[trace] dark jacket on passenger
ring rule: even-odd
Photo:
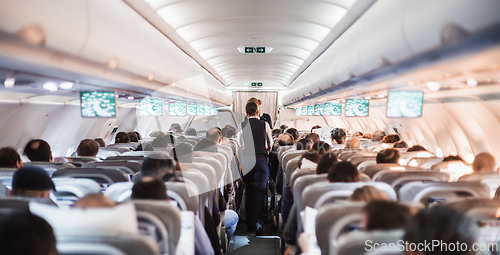
[[[203,138],[205,139],[200,140],[193,149],[193,151],[199,151],[214,152],[218,152],[218,150],[215,142],[207,138]]]

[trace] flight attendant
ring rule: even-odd
[[[240,132],[240,142],[243,148],[242,153],[241,162],[243,179],[246,191],[246,217],[247,229],[250,231],[255,231],[257,235],[263,235],[263,231],[262,227],[263,221],[263,211],[265,200],[266,185],[269,173],[268,162],[268,154],[270,150],[272,142],[271,129],[267,122],[258,119],[259,111],[258,105],[254,102],[248,102],[245,109],[247,118],[241,125],[242,129]]]

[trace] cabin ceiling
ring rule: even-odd
[[[278,0],[254,1],[198,0],[143,0],[156,11],[148,14],[137,7],[137,1],[128,0],[127,2],[151,22],[155,20],[152,16],[159,15],[173,30],[166,36],[172,39],[179,38],[176,44],[187,53],[195,52],[191,56],[209,71],[230,89],[251,87],[251,82],[263,82],[262,88],[282,88],[288,86],[298,74],[310,65],[318,55],[332,43],[334,39],[328,36],[355,4],[358,0],[303,1],[299,0],[287,1]],[[252,53],[244,53],[244,47],[266,47],[266,54]],[[364,6],[374,1],[364,1]]]

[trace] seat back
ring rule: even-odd
[[[450,181],[450,175],[446,173],[429,171],[397,171],[385,170],[381,171],[374,175],[373,180],[374,181],[384,182],[390,184],[395,190],[399,190],[401,186],[409,182],[420,181]]]
[[[12,181],[12,179],[14,172],[18,169],[14,168],[0,168],[0,183],[1,183],[6,187],[11,187]]]
[[[50,174],[48,175],[52,175],[56,170],[60,169],[77,168],[72,164],[68,163],[64,163],[44,162],[27,162],[23,164],[26,165],[30,165],[40,167],[47,171]]]
[[[426,205],[444,202],[448,202],[470,198],[490,198],[490,191],[487,185],[479,182],[412,182],[402,186],[399,190],[399,195],[400,201],[417,202],[421,202]]]
[[[289,182],[293,190],[294,184],[294,183],[297,179],[298,178],[302,176],[316,174],[316,169],[312,168],[305,168],[301,169],[298,169],[292,173],[290,182]]]
[[[117,168],[125,172],[132,175],[138,172],[140,172],[141,167],[141,163],[140,162],[132,161],[128,161],[112,160],[114,161],[93,162],[88,162],[86,163],[81,167],[86,168],[110,168],[108,167]]]
[[[60,206],[68,206],[72,205],[75,201],[84,196],[88,194],[101,192],[101,187],[98,183],[93,180],[80,178],[79,179],[73,178],[67,178],[60,177],[52,179],[55,185],[55,191],[52,192],[57,199],[57,204]]]
[[[102,162],[115,161],[134,161],[138,162],[142,164],[142,161],[145,159],[146,155],[147,157],[146,152],[144,156],[114,156],[108,157]]]
[[[366,153],[362,153],[364,152],[360,149],[344,149],[343,152],[338,155],[338,159],[342,161],[346,161],[351,157],[357,155],[366,155]],[[368,154],[371,155],[371,153]]]
[[[488,172],[476,172],[466,175],[462,176],[458,181],[479,181],[487,185],[490,189],[490,196],[492,199],[495,195],[496,190],[497,190],[500,185],[500,172],[486,171]]]
[[[461,161],[448,161],[446,162],[440,162],[435,164],[431,166],[429,170],[432,171],[445,172],[449,174],[455,182],[457,180],[462,176],[473,172],[471,165]]]
[[[322,182],[327,182],[327,174],[321,174],[319,175],[307,175],[299,177],[296,180],[293,189],[292,188],[294,198],[294,202],[298,210],[303,207],[301,206],[303,190],[307,187],[315,183]]]
[[[284,184],[288,184],[291,179],[291,176],[294,171],[298,168],[298,164],[300,159],[300,156],[296,156],[295,158],[289,160],[284,169],[284,175],[285,181],[284,179]]]
[[[278,159],[281,163],[282,158],[282,154],[285,152],[290,150],[294,150],[295,148],[294,144],[289,146],[282,146],[278,147],[277,151],[278,155]]]
[[[408,160],[407,165],[412,166],[418,166],[429,165],[430,163],[430,166],[426,168],[427,167],[423,167],[427,169],[434,164],[438,163],[443,161],[443,158],[437,157],[427,157],[423,158],[419,157],[415,157]]]
[[[95,157],[83,156],[73,156],[69,157],[66,157],[64,158],[69,159],[73,162],[78,162],[83,164],[84,163],[91,162],[95,162],[96,160],[96,158]]]
[[[387,170],[398,171],[426,171],[425,169],[420,167],[402,166],[398,164],[392,164],[388,163],[390,164],[377,164],[369,166],[368,166],[361,172],[367,175],[373,179],[376,174],[381,171]]]
[[[348,160],[347,158],[347,162],[349,162],[355,166],[356,167],[358,167],[362,162],[369,161],[376,162],[376,156],[369,156],[357,155],[353,155],[355,156],[351,156]]]
[[[498,218],[497,215],[498,208],[500,207],[500,199],[475,198],[476,199],[469,199],[460,201],[456,201],[445,204],[446,207],[450,207],[476,220],[495,220]]]
[[[52,177],[81,178],[91,179],[102,185],[105,188],[110,185],[114,183],[121,182],[126,182],[130,181],[130,177],[122,171],[115,169],[88,168],[70,168],[68,169],[59,169],[53,173]]]
[[[129,148],[119,147],[100,147],[99,150],[106,151],[111,151],[121,153],[119,154],[124,153],[130,151],[130,149]]]
[[[296,158],[296,157],[300,158],[301,155],[307,151],[301,150],[294,150],[296,151],[291,151],[284,155],[282,160],[281,163],[282,168],[285,170],[287,165],[290,160]]]
[[[403,238],[404,230],[393,230],[389,231],[359,231],[350,233],[339,237],[338,242],[338,246],[334,252],[330,251],[330,254],[345,254],[354,255],[377,254],[386,254],[384,255],[394,254],[403,255],[404,253],[398,245]],[[367,246],[367,240],[371,240],[370,241]],[[381,245],[379,246],[374,246],[373,244]]]
[[[159,245],[162,254],[176,254],[176,248],[179,240],[181,228],[181,218],[180,211],[178,208],[171,205],[166,201],[144,200],[132,200],[133,203],[136,209],[139,226],[140,231],[144,231],[151,230],[153,236],[159,233],[156,240]]]

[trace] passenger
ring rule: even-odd
[[[321,157],[317,152],[313,150],[310,150],[303,153],[298,162],[298,168],[300,169],[311,168],[316,169],[318,163]]]
[[[425,243],[431,243],[435,240],[443,241],[443,245],[432,250],[431,249],[421,252],[416,252],[407,251],[406,254],[414,255],[421,254],[425,255],[442,254],[448,254],[471,255],[477,253],[471,249],[466,249],[459,251],[456,249],[453,251],[445,251],[443,247],[451,247],[452,244],[460,244],[464,246],[471,247],[477,242],[477,235],[478,231],[477,224],[472,220],[455,210],[444,206],[435,206],[419,211],[409,222],[405,230],[405,234],[403,239],[408,245],[413,244],[412,247],[424,247]]]
[[[400,140],[399,136],[396,134],[391,134],[384,136],[382,140],[385,143],[394,143]]]
[[[299,150],[310,150],[312,148],[312,144],[313,144],[312,140],[308,138],[304,138],[297,141],[296,145],[296,149]]]
[[[180,143],[175,146],[171,153],[171,157],[175,160],[181,163],[193,163],[193,146],[190,144],[184,143]]]
[[[132,131],[127,133],[129,135],[130,141],[131,142],[138,142],[139,140],[139,139],[136,132]]]
[[[181,124],[176,123],[172,123],[169,129],[170,132],[177,133],[183,133],[183,131],[180,125]]]
[[[202,139],[198,144],[197,143],[193,150],[197,151],[218,152],[218,149],[216,145],[219,145],[222,140],[222,135],[221,131],[217,128],[210,128],[206,133],[206,138]]]
[[[294,140],[293,136],[288,133],[283,133],[278,137],[277,142],[280,146],[286,146],[293,145],[295,144],[295,140]]]
[[[24,150],[24,154],[27,156],[30,161],[35,162],[52,162],[53,159],[50,145],[45,141],[41,139],[35,139],[33,140],[29,141]]]
[[[105,139],[100,138],[95,138],[97,139],[93,139],[98,143],[99,147],[109,147],[105,144],[107,143],[103,140]]]
[[[372,142],[378,142],[382,141],[383,137],[387,136],[386,135],[384,131],[382,131],[378,130],[373,133],[371,138]]]
[[[359,131],[357,131],[351,136],[361,138],[363,137],[363,133]]]
[[[395,142],[393,146],[393,148],[409,148],[408,144],[404,141],[400,140],[400,141]]]
[[[361,142],[359,138],[353,136],[352,138],[347,141],[346,145],[346,149],[361,149]]]
[[[151,144],[154,148],[168,148],[173,147],[175,143],[175,139],[173,135],[167,135],[159,137],[158,137],[153,140]]]
[[[161,200],[170,201],[170,199],[167,195],[167,189],[165,183],[157,179],[152,178],[148,177],[144,177],[135,183],[132,189],[131,199],[144,199]],[[199,218],[195,217],[194,227],[195,249],[195,254],[214,254],[213,248],[209,238]]]
[[[338,162],[337,157],[332,153],[326,153],[328,154],[324,154],[320,159],[317,165],[316,172],[316,174],[323,174],[328,173],[331,168]]]
[[[52,227],[43,219],[29,212],[19,211],[15,211],[1,218],[0,225],[0,250],[2,254],[17,255],[57,255],[58,251],[56,247],[56,241]]]
[[[321,141],[318,141],[312,145],[312,150],[314,150],[320,154],[322,156],[326,154],[331,152],[331,148],[329,144],[325,142]]]
[[[197,136],[197,132],[195,128],[189,127],[191,128],[187,128],[184,133],[187,136]]]
[[[149,156],[145,158],[142,164],[140,172],[140,176],[143,177],[149,176],[166,181],[176,180],[175,170],[175,166],[173,160],[169,157],[163,154],[156,153],[158,154],[149,155]]]
[[[92,194],[88,194],[74,202],[72,206],[74,208],[84,209],[95,208],[112,208],[116,206],[116,203],[109,198],[105,196],[101,193],[90,193]]]
[[[130,139],[129,135],[125,132],[118,132],[115,137],[115,144],[130,143]]]
[[[386,194],[386,193],[372,186],[367,185],[360,188],[355,189],[354,191],[348,199],[350,201],[363,201],[367,202],[375,200],[389,200],[389,199]]]
[[[288,127],[287,125],[282,125],[281,124],[280,129],[284,131],[289,128]]]
[[[152,137],[158,137],[165,136],[165,133],[161,131],[152,131],[149,136]]]
[[[365,139],[371,140],[372,138],[372,134],[368,133],[365,133],[362,138]]]
[[[346,138],[346,133],[344,129],[340,128],[334,128],[331,132],[331,139],[333,144],[345,144]]]
[[[365,217],[362,224],[363,229],[367,231],[382,230],[386,231],[389,230],[404,229],[408,224],[412,217],[412,210],[407,206],[400,204],[396,202],[384,200],[372,200],[364,207],[363,211]]]
[[[498,171],[498,166],[497,166],[495,158],[491,153],[487,152],[484,152],[477,154],[472,164],[472,168],[474,172],[479,172]]]
[[[14,148],[10,147],[2,147],[4,148],[0,148],[0,168],[15,168],[17,169],[22,167],[23,165],[22,161],[19,154],[17,152]]]
[[[39,167],[33,166],[24,166],[15,171],[12,178],[12,189],[9,193],[10,196],[20,197],[39,198],[49,198],[51,191],[55,189],[55,186],[48,173],[43,169]]]
[[[428,150],[423,147],[424,146],[417,145],[415,145],[413,146],[406,151],[409,152],[413,152],[422,151],[426,151]]]
[[[394,149],[386,149],[381,151],[377,154],[376,159],[377,164],[384,164],[388,163],[397,164],[399,161],[400,157],[400,153],[398,150]]]
[[[78,156],[81,156],[96,157],[99,151],[99,147],[98,143],[94,140],[90,139],[85,139],[81,141],[77,148],[77,150],[76,152]]]
[[[297,129],[293,128],[288,128],[285,132],[289,134],[293,137],[294,141],[298,141],[299,137],[299,133]]]
[[[316,129],[320,129],[323,127],[319,125],[315,125],[311,128],[311,132],[312,134],[314,130]]]
[[[305,138],[311,139],[313,141],[311,142],[316,142],[320,141],[320,136],[316,133],[311,133],[307,134]]]
[[[136,134],[138,141],[142,140],[142,136],[141,135],[138,131],[131,131],[134,132]]]
[[[281,129],[273,129],[272,132],[272,137],[275,138],[279,138],[277,137],[283,133],[283,130]]]
[[[442,162],[455,161],[460,161],[465,162],[464,159],[457,155],[450,155],[446,157],[445,157]]]
[[[335,164],[334,164],[332,168],[330,168],[327,177],[328,182],[359,182],[360,180],[360,174],[354,165],[353,165],[349,162],[339,162]]]

